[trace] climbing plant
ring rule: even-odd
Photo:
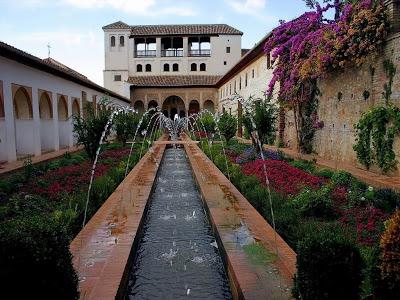
[[[395,169],[397,163],[395,153],[393,150],[393,145],[395,137],[400,134],[400,109],[392,105],[380,106],[375,107],[363,115],[359,121],[355,126],[357,136],[356,143],[353,147],[357,154],[357,158],[362,164],[368,168],[373,164],[376,163],[381,170],[385,172]]]
[[[289,22],[282,22],[280,26],[273,30],[264,47],[264,51],[268,55],[272,54],[274,65],[273,77],[269,83],[268,94],[272,95],[275,85],[279,82],[279,101],[286,107],[292,108],[294,112],[298,146],[303,153],[310,150],[302,146],[301,136],[306,135],[301,132],[305,120],[310,117],[313,111],[305,108],[307,102],[313,102],[316,96],[317,80],[334,71],[342,69],[348,66],[358,66],[365,62],[369,54],[379,51],[387,36],[390,26],[384,5],[379,0],[341,1],[323,1],[328,3],[323,7],[316,1],[307,1],[310,7],[314,7],[315,11],[306,12],[301,16]],[[330,20],[325,15],[331,9],[335,9],[335,18]]]
[[[356,143],[352,148],[356,151],[358,160],[368,168],[375,162],[384,173],[396,168],[397,163],[395,153],[393,150],[393,145],[396,135],[400,134],[400,109],[394,106],[389,102],[392,94],[392,86],[394,77],[396,73],[396,68],[391,60],[384,60],[383,67],[389,81],[384,86],[384,90],[382,94],[384,98],[384,105],[378,106],[363,114],[360,120],[355,126],[357,138]]]

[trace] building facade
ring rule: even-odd
[[[0,41],[0,161],[14,161],[18,158],[22,158],[32,155],[38,156],[45,153],[71,147],[76,143],[73,134],[72,115],[84,116],[86,103],[91,103],[95,109],[100,109],[101,98],[106,98],[113,103],[126,106],[130,104],[129,99],[123,97],[92,82],[84,76],[62,64],[50,58],[43,60],[6,44]]]
[[[130,26],[122,22],[117,22],[103,27],[104,33],[105,57],[104,86],[130,98],[135,108],[142,109],[147,108],[155,103],[167,114],[172,117],[176,113],[180,115],[188,115],[189,110],[194,111],[194,107],[200,108],[204,105],[213,110],[218,108],[218,99],[216,85],[217,81],[240,60],[242,51],[241,46],[241,40],[242,32],[225,24],[175,25],[154,25]]]

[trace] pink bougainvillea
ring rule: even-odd
[[[273,61],[277,61],[267,92],[272,95],[275,85],[279,83],[279,97],[283,102],[307,101],[312,91],[306,89],[310,82],[333,71],[352,64],[359,65],[364,62],[369,54],[378,51],[385,40],[387,36],[390,25],[386,14],[384,5],[380,1],[372,0],[363,0],[353,4],[336,2],[339,7],[329,4],[322,9],[318,4],[315,11],[307,12],[292,21],[283,23],[272,32],[265,45],[264,49],[267,54],[272,54]],[[325,13],[332,8],[338,9],[339,13],[334,21],[325,19]]]

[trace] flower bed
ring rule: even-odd
[[[243,164],[242,171],[245,175],[255,175],[263,185],[265,182],[265,177],[263,169],[263,162],[265,165],[267,170],[268,178],[273,189],[278,192],[283,193],[286,195],[297,195],[303,188],[308,187],[315,189],[319,188],[323,184],[325,180],[323,179],[305,172],[292,166],[285,161],[268,159],[264,163],[261,159]]]
[[[388,190],[376,190],[359,181],[350,174],[340,171],[318,170],[312,162],[298,161],[287,159],[276,152],[272,152],[265,155],[266,159],[265,164],[272,192],[272,200],[274,211],[276,228],[278,232],[296,252],[298,245],[303,242],[305,237],[311,237],[318,233],[325,232],[324,236],[328,239],[334,238],[328,234],[332,229],[343,237],[345,242],[355,250],[360,252],[364,261],[362,270],[363,278],[361,297],[368,296],[374,293],[376,282],[379,259],[379,244],[385,228],[384,224],[396,207],[400,207],[400,195]],[[236,144],[233,142],[226,146],[226,153],[229,158],[229,173],[231,180],[256,209],[272,224],[272,218],[265,188],[265,179],[263,167],[264,162],[259,159],[251,147]],[[205,154],[213,153],[212,159],[222,172],[228,174],[220,145],[213,145],[210,152],[207,148]],[[341,259],[346,262],[348,257],[344,255]],[[361,273],[353,274],[361,277]],[[323,256],[323,253],[317,254]]]

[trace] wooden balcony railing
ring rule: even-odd
[[[202,50],[189,50],[189,56],[194,57],[207,57],[211,56],[211,50],[209,49],[206,49]]]
[[[135,57],[156,57],[156,50],[137,50],[135,53]]]
[[[168,49],[166,50],[161,50],[161,56],[164,57],[183,57],[183,50],[179,49]]]

